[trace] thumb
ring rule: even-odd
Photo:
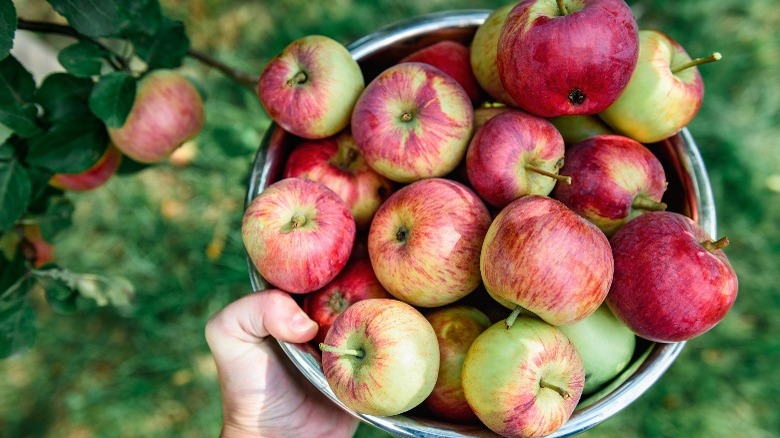
[[[317,332],[317,324],[311,320],[288,293],[277,289],[271,289],[249,294],[235,301],[224,308],[211,317],[206,326],[206,339],[213,353],[217,356],[222,352],[227,352],[233,350],[237,347],[260,343],[269,335],[279,340],[294,343],[302,343],[313,339]]]

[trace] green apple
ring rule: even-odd
[[[467,351],[462,370],[462,383],[466,399],[480,420],[492,431],[504,436],[539,437],[548,435],[559,429],[570,417],[582,394],[584,382],[584,366],[575,346],[561,330],[539,319],[531,317],[520,317],[507,329],[503,321],[496,323],[480,334],[473,342]]]
[[[574,145],[588,138],[599,135],[614,134],[614,131],[603,121],[596,115],[572,115],[568,116],[563,116],[553,117],[548,119],[556,128],[562,136],[566,145]]]
[[[575,324],[559,327],[575,345],[583,361],[585,372],[584,394],[589,394],[598,389],[604,384],[617,376],[629,363],[634,353],[636,342],[636,337],[630,329],[615,317],[606,305],[602,304],[599,308],[583,320]]]
[[[709,57],[692,59],[680,44],[664,33],[653,30],[640,30],[639,35],[639,58],[629,83],[617,100],[599,114],[602,119],[618,132],[642,143],[656,142],[672,136],[689,123],[697,113],[703,100],[704,90],[702,78],[696,66],[702,63],[719,60],[721,56],[716,52]]]

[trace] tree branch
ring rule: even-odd
[[[81,40],[89,41],[99,46],[113,56],[121,69],[129,71],[129,60],[113,51],[100,42],[93,38],[81,34],[73,28],[69,26],[50,22],[34,21],[19,18],[17,28],[34,32],[43,33],[55,34],[67,36]],[[205,65],[216,68],[222,73],[253,92],[260,77],[231,67],[205,53],[195,49],[190,48],[188,51],[188,56],[192,57]],[[114,59],[107,60],[113,64]]]

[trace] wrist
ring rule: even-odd
[[[228,423],[224,423],[220,433],[220,438],[259,438],[262,436],[255,432],[251,432],[239,427],[233,425]]]

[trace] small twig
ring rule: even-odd
[[[72,27],[55,23],[38,21],[34,21],[18,18],[17,29],[26,30],[39,33],[44,33],[68,36],[79,40],[88,41],[98,46],[111,56],[106,56],[106,60],[110,63],[112,67],[118,70],[130,71],[130,67],[128,59],[118,54],[96,39],[81,34]]]
[[[258,81],[259,77],[231,67],[203,52],[195,49],[189,49],[188,55],[204,64],[215,68],[224,74],[248,89],[254,91]]]

